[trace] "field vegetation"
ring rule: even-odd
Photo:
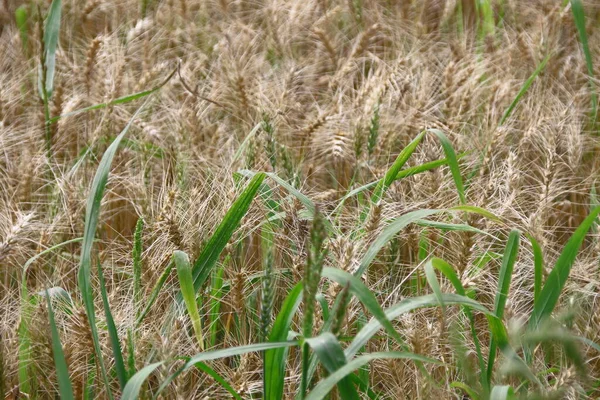
[[[585,0],[3,0],[0,7],[0,395],[7,399],[378,399],[600,399],[600,133],[597,69],[600,62],[600,2]]]

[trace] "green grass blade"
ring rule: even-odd
[[[376,297],[362,281],[362,280],[356,277],[351,274],[339,269],[329,267],[325,267],[321,275],[332,280],[344,287],[348,286],[351,293],[355,295],[357,298],[364,306],[381,324],[389,335],[395,339],[399,344],[403,345],[404,341],[398,332],[394,328],[390,321],[387,318],[383,310],[377,301]]]
[[[514,393],[513,389],[509,386],[507,385],[503,385],[505,386],[494,386],[490,394],[490,400],[509,400],[514,398]]]
[[[503,115],[499,123],[500,126],[503,125],[510,116],[524,95],[532,84],[535,79],[543,70],[550,59],[552,54],[548,54],[542,61],[531,75],[525,82],[517,94],[515,98],[511,103]]]
[[[195,293],[199,290],[209,276],[221,253],[231,237],[233,233],[248,210],[262,183],[266,176],[264,173],[258,173],[250,180],[245,189],[232,205],[219,225],[205,246],[203,250],[193,265],[192,271]],[[177,298],[179,304],[183,299],[180,293]]]
[[[299,342],[293,341],[285,341],[283,342],[274,342],[254,344],[247,345],[217,350],[202,352],[190,358],[183,367],[183,371],[184,371],[192,367],[199,362],[209,361],[212,360],[240,355],[252,352],[258,352],[267,350],[297,346]]]
[[[402,170],[396,175],[395,181],[398,180],[432,170],[441,166],[448,164],[448,158],[436,160]],[[343,205],[345,201],[369,189],[376,187],[381,180],[377,180],[354,189],[341,198],[332,214],[335,214],[338,209]],[[462,153],[457,156],[457,160],[463,157],[468,153]]]
[[[193,367],[197,364],[201,362],[236,356],[252,352],[260,352],[273,349],[285,348],[298,345],[298,342],[292,341],[285,341],[287,342],[264,343],[254,344],[210,351],[199,353],[191,358],[180,368],[166,379],[161,385],[154,395],[153,399],[157,399],[165,388],[178,376],[185,371]]]
[[[210,376],[226,390],[234,399],[239,400],[243,400],[242,398],[228,382],[224,378],[208,365],[202,362],[200,362],[195,365],[195,367],[204,372]]]
[[[495,221],[500,220],[495,215],[484,209],[473,206],[463,205],[445,209],[423,209],[409,212],[393,220],[381,233],[370,246],[363,257],[357,270],[353,275],[361,277],[382,248],[399,232],[411,223],[421,222],[425,218],[439,213],[455,211],[461,211],[479,214]]]
[[[15,10],[15,20],[20,36],[20,37],[24,51],[27,49],[28,41],[28,15],[27,6],[24,4],[20,6]]]
[[[100,263],[98,263],[98,271],[101,293],[105,314],[106,322],[114,358],[116,374],[122,391],[125,388],[128,378],[117,330],[109,305],[105,283],[104,275]]]
[[[187,310],[191,320],[198,344],[201,350],[204,350],[204,337],[203,337],[201,320],[196,300],[196,292],[194,291],[192,273],[190,263],[187,254],[181,251],[175,251],[173,255],[174,264],[175,263],[181,291]]]
[[[544,262],[543,257],[543,253],[541,247],[536,239],[532,236],[528,234],[528,237],[532,246],[534,258],[534,304],[539,301],[539,299],[543,283]]]
[[[175,74],[178,69],[174,69],[168,76],[166,79],[156,86],[151,89],[118,98],[114,100],[108,102],[96,104],[91,106],[80,109],[58,116],[53,117],[49,121],[49,123],[54,123],[63,118],[64,118],[80,114],[86,112],[101,109],[112,106],[120,104],[124,104],[141,98],[146,97],[156,92],[162,88],[166,83],[168,83]]]
[[[455,382],[450,383],[450,387],[455,388],[461,389],[463,391],[468,395],[471,400],[478,400],[481,398],[480,397],[474,389],[464,383],[455,381]]]
[[[406,359],[436,364],[441,364],[439,361],[412,353],[404,352],[380,352],[362,355],[350,361],[324,379],[319,382],[311,392],[307,395],[306,400],[320,400],[326,398],[326,397],[336,384],[356,370],[367,364],[371,361],[381,359]]]
[[[128,371],[128,379],[134,375],[136,370],[135,363],[135,346],[134,337],[132,329],[127,329],[127,339],[128,357],[127,361]]]
[[[165,269],[161,275],[153,288],[151,293],[147,301],[144,309],[137,318],[135,326],[138,327],[151,309],[158,296],[159,293],[170,274],[174,264],[173,262],[170,262],[166,269]]]
[[[478,214],[492,221],[497,222],[503,222],[499,217],[487,210],[480,207],[469,205],[459,205],[461,206],[456,206],[449,209],[449,210],[454,211],[460,211]]]
[[[320,361],[331,375],[346,365],[346,358],[343,349],[335,336],[331,332],[326,332],[316,337],[307,339],[305,341],[315,353]],[[341,398],[345,399],[352,399],[361,400],[350,378],[345,374],[342,378],[337,380],[337,383]]]
[[[597,117],[598,96],[594,81],[594,75],[593,60],[589,46],[585,22],[585,14],[581,0],[571,0],[571,9],[573,16],[579,35],[580,41],[584,55],[589,76],[589,81],[592,94],[591,95],[592,108],[591,112],[594,125]]]
[[[134,307],[136,311],[136,317],[139,316],[139,308],[142,296],[141,284],[142,270],[142,252],[143,248],[142,243],[142,235],[144,222],[142,218],[139,218],[136,224],[134,235],[134,242],[132,254],[133,262],[133,287]]]
[[[564,247],[554,267],[547,278],[545,283],[540,293],[538,301],[534,302],[534,307],[529,324],[529,328],[535,330],[538,328],[542,320],[548,317],[553,311],[557,303],[563,288],[568,278],[572,266],[579,250],[588,231],[593,224],[600,213],[600,206],[592,210],[588,216],[577,229]]]
[[[45,88],[46,96],[48,99],[52,97],[54,82],[56,55],[58,44],[61,20],[61,0],[53,0],[50,7],[44,26],[44,34],[43,38],[44,44],[46,69]]]
[[[19,387],[22,393],[30,394],[31,389],[29,371],[29,365],[31,361],[31,341],[29,333],[30,320],[32,313],[33,304],[27,288],[27,272],[32,264],[41,257],[54,251],[66,245],[79,242],[84,238],[75,238],[53,246],[37,254],[29,259],[24,265],[22,269],[22,279],[20,287],[21,291],[20,295],[21,303],[21,319],[18,330],[19,349],[18,352],[18,369]]]
[[[520,238],[520,232],[515,230],[510,232],[505,250],[499,275],[498,290],[495,298],[494,315],[501,321],[504,315],[505,306],[510,288],[514,266],[518,253]],[[497,341],[492,337],[489,351],[487,373],[488,385],[491,381],[496,354],[496,350],[498,345]]]
[[[112,161],[121,141],[126,134],[141,110],[143,106],[137,110],[123,130],[106,150],[100,162],[93,180],[87,202],[83,241],[80,259],[80,265],[78,273],[78,281],[90,328],[95,351],[109,399],[113,399],[108,378],[104,364],[97,329],[91,281],[91,254],[100,212],[101,204]]]
[[[457,224],[441,222],[437,221],[425,220],[419,220],[414,223],[417,225],[425,227],[431,227],[439,229],[445,231],[455,231],[470,232],[494,237],[491,234],[485,231],[478,229],[466,224]]]
[[[489,391],[486,376],[484,372],[486,371],[486,366],[481,349],[481,345],[477,333],[475,326],[475,320],[468,305],[462,308],[470,323],[470,329],[472,338],[474,343],[480,369],[480,380],[484,391]],[[455,289],[458,294],[462,296],[466,296],[466,292],[457,274],[452,266],[442,259],[434,257],[431,261],[431,265],[438,270],[448,279]]]
[[[264,372],[264,399],[278,399],[282,398],[284,390],[284,384],[287,353],[288,348],[278,348],[265,351],[264,360],[265,365]],[[269,342],[273,343],[280,342],[287,340],[291,324],[294,316],[302,300],[302,292],[303,288],[302,283],[298,283],[289,293],[284,301],[272,327],[269,337]]]
[[[58,331],[55,320],[49,293],[46,292],[46,296],[48,308],[49,319],[52,341],[52,350],[56,371],[58,381],[59,391],[61,399],[67,400],[74,399],[73,391],[64,354],[62,348]]]
[[[143,368],[130,378],[125,388],[122,393],[121,400],[138,400],[140,390],[143,384],[148,377],[160,366],[165,362],[158,362],[146,366]]]
[[[463,182],[458,163],[456,154],[453,147],[451,143],[445,134],[441,131],[437,129],[428,129],[427,132],[431,132],[438,138],[441,144],[450,168],[453,179],[458,193],[459,199],[461,204],[466,204],[466,200],[464,187]]]
[[[427,307],[435,307],[439,306],[439,300],[434,294],[423,296],[408,298],[392,306],[385,310],[386,318],[391,321],[402,315],[417,309]],[[375,319],[371,319],[356,335],[351,343],[345,351],[346,357],[348,359],[352,358],[382,327],[381,323]],[[445,305],[458,305],[467,306],[473,309],[488,314],[492,313],[479,303],[467,297],[454,294],[443,294],[442,298]]]
[[[316,207],[313,201],[305,195],[296,189],[291,185],[287,182],[275,174],[271,173],[266,173],[266,176],[275,181],[279,185],[285,189],[292,195],[297,198],[308,211],[311,215],[315,215],[314,214]],[[249,170],[241,170],[237,172],[241,175],[248,177],[253,177],[258,174],[260,174]]]
[[[400,152],[395,161],[389,169],[384,177],[377,185],[371,198],[371,203],[375,204],[379,203],[384,194],[392,183],[395,181],[397,176],[401,169],[408,160],[426,133],[422,132],[414,139]]]
[[[220,266],[216,271],[212,279],[211,290],[211,294],[209,304],[209,347],[215,346],[217,339],[219,315],[221,304],[221,300],[225,293],[223,286],[223,282],[224,266]]]
[[[399,217],[389,224],[375,240],[364,255],[358,268],[354,275],[359,277],[362,276],[382,248],[400,231],[410,224],[427,217],[435,214],[447,211],[447,210],[441,210],[423,209],[407,213]]]
[[[429,260],[424,267],[427,281],[439,302],[439,304],[442,308],[442,313],[443,315],[444,303],[443,298],[443,294],[438,280],[435,274],[434,268],[431,260]]]
[[[520,241],[520,231],[514,230],[510,232],[505,250],[499,275],[498,291],[495,300],[495,314],[498,318],[503,319],[504,311],[512,278],[512,274],[518,253]]]

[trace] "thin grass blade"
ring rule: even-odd
[[[499,275],[498,287],[495,299],[494,314],[501,321],[504,315],[505,306],[510,288],[514,266],[518,253],[520,238],[520,232],[513,229],[510,233],[505,250]],[[491,382],[497,347],[500,344],[492,337],[489,351],[487,373],[488,384]]]
[[[264,358],[265,367],[264,370],[264,387],[265,399],[278,399],[282,398],[284,390],[285,368],[288,349],[284,347],[265,351]],[[302,283],[298,283],[289,293],[284,301],[272,327],[269,337],[269,342],[273,343],[282,342],[288,339],[288,335],[293,318],[302,300],[302,292],[303,288]]]
[[[165,363],[163,362],[157,362],[152,364],[148,365],[143,368],[130,378],[125,388],[122,393],[121,400],[138,400],[140,390],[146,379],[159,367]]]
[[[66,360],[63,352],[57,327],[56,326],[54,315],[50,298],[50,294],[46,293],[50,327],[52,340],[52,351],[54,360],[61,399],[69,400],[74,399],[73,390],[68,371]]]
[[[461,204],[466,204],[466,200],[464,186],[457,159],[457,157],[451,142],[443,132],[437,129],[427,129],[427,132],[431,132],[437,137],[441,144],[450,168],[453,179],[458,193],[459,199]]]
[[[189,315],[191,320],[198,344],[201,350],[204,350],[204,341],[201,320],[196,300],[196,292],[194,291],[192,273],[189,259],[186,253],[176,250],[173,255],[173,260],[176,266],[181,292],[183,298]]]
[[[371,198],[371,203],[375,204],[379,203],[384,194],[392,183],[394,182],[401,169],[413,153],[425,134],[425,132],[422,132],[414,139],[400,152],[395,161],[389,169],[384,177],[377,185]]]
[[[114,358],[116,374],[122,391],[124,389],[128,379],[127,371],[125,365],[121,347],[115,323],[111,312],[106,289],[104,275],[100,263],[98,263],[98,273],[101,293],[105,314],[106,322]]]
[[[315,353],[320,361],[331,375],[346,365],[346,358],[343,349],[335,336],[332,333],[326,332],[316,337],[305,340]],[[339,389],[341,398],[350,400],[353,399],[359,400],[360,397],[350,378],[346,374],[336,381]]]
[[[80,265],[78,273],[78,282],[85,308],[92,336],[95,351],[102,375],[102,379],[106,388],[109,399],[112,399],[112,395],[109,380],[103,360],[96,323],[95,310],[91,282],[91,255],[100,213],[101,204],[112,161],[115,155],[120,143],[137,117],[143,106],[137,110],[123,130],[106,150],[100,162],[93,180],[87,202],[83,241],[80,259]]]
[[[50,6],[44,27],[44,37],[43,35],[45,54],[46,73],[45,82],[45,89],[46,96],[42,96],[42,98],[47,97],[49,100],[52,96],[54,85],[54,81],[56,58],[56,53],[58,45],[61,20],[61,0],[53,0]]]
[[[589,82],[591,90],[591,95],[592,111],[591,109],[592,120],[594,124],[596,124],[598,103],[598,95],[596,87],[594,83],[594,77],[593,58],[589,46],[587,33],[586,29],[584,8],[581,0],[571,0],[571,9],[573,16],[579,35],[580,41],[585,58],[589,77]]]
[[[352,360],[333,372],[326,378],[321,380],[309,394],[306,398],[306,400],[320,400],[325,398],[337,383],[344,379],[354,371],[374,360],[383,359],[406,359],[436,364],[441,364],[439,361],[412,353],[404,352],[381,352],[362,355]]]
[[[376,297],[360,279],[351,274],[339,269],[329,267],[325,267],[321,275],[332,280],[344,287],[348,286],[351,293],[355,295],[357,298],[364,306],[381,324],[389,335],[395,339],[399,344],[403,345],[404,341],[399,333],[394,328],[390,321],[387,318],[383,310],[377,301]]]
[[[547,278],[545,283],[539,295],[538,301],[534,302],[534,307],[528,327],[534,331],[538,328],[542,320],[548,317],[553,311],[557,303],[563,288],[569,276],[571,268],[588,231],[594,223],[600,212],[600,206],[592,210],[588,216],[577,229],[564,247],[554,267]]]
[[[420,308],[439,306],[440,299],[432,294],[423,296],[408,298],[386,309],[385,312],[387,319],[391,321],[405,314]],[[381,323],[375,319],[371,319],[355,336],[354,339],[345,351],[346,357],[348,359],[352,358],[382,327]],[[446,306],[453,305],[459,305],[466,306],[486,314],[492,313],[478,302],[466,297],[454,294],[442,294],[442,300]]]
[[[233,233],[248,210],[262,183],[266,176],[264,173],[258,173],[250,180],[245,189],[232,205],[219,225],[205,246],[203,250],[193,265],[192,272],[195,292],[198,292],[209,276],[220,255],[231,237]],[[177,298],[178,303],[182,302],[183,298],[180,293]]]

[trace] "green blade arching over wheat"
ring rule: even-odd
[[[192,271],[194,288],[197,293],[209,276],[214,266],[233,233],[248,210],[262,183],[267,175],[260,173],[254,176],[248,183],[245,189],[232,205],[196,260],[193,265]],[[180,304],[183,298],[180,293],[177,298]]]
[[[102,378],[108,394],[109,398],[112,398],[108,375],[104,364],[96,322],[95,310],[91,282],[92,260],[92,248],[94,241],[100,213],[101,204],[113,159],[118,149],[120,143],[134,122],[142,108],[141,106],[136,112],[119,135],[108,148],[105,152],[100,162],[93,180],[87,202],[83,241],[78,274],[78,281],[87,317],[91,332],[95,353],[102,373]]]

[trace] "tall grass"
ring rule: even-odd
[[[497,1],[313,2],[273,0],[269,3],[178,1],[52,1],[43,6],[8,4],[9,23],[0,36],[0,138],[3,142],[0,207],[0,303],[6,322],[1,328],[0,383],[4,397],[109,399],[216,398],[283,400],[417,398],[523,399],[594,398],[598,393],[597,335],[598,206],[595,191],[597,140],[588,132],[598,118],[594,66],[598,49],[591,5],[578,0],[565,1],[562,6]],[[566,6],[570,6],[574,27],[565,23]]]

